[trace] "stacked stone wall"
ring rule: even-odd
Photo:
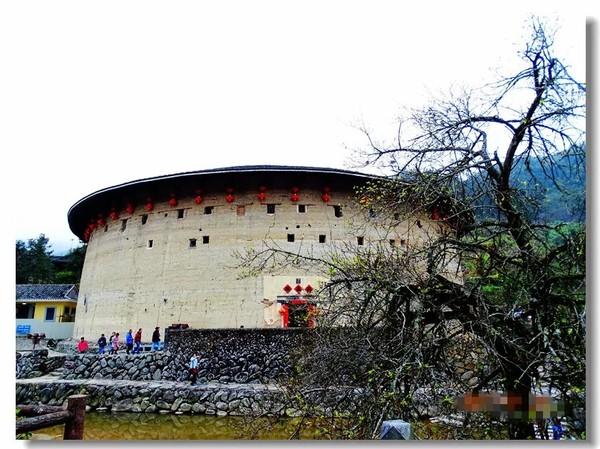
[[[62,367],[66,358],[65,356],[58,356],[48,357],[48,350],[44,349],[40,349],[28,353],[16,352],[16,379],[24,379],[42,376]]]

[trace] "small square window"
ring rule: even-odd
[[[326,243],[326,235],[322,234],[320,235],[319,236],[319,243]]]
[[[178,209],[177,211],[178,215],[177,218],[180,219],[184,218],[184,209]]]
[[[197,239],[193,238],[195,239],[189,239],[189,247],[191,248],[195,248],[197,245]]]
[[[267,214],[275,214],[275,204],[267,204]]]
[[[306,205],[300,204],[296,207],[298,207],[297,211],[299,212],[297,213],[306,213]]]
[[[207,215],[212,214],[213,212],[214,206],[206,206],[204,209],[204,214]]]
[[[238,216],[244,216],[245,214],[245,206],[243,205],[238,205],[236,209],[237,215]]]
[[[293,234],[287,234],[287,241],[290,242],[294,242],[295,240],[295,235]]]
[[[148,248],[152,248],[153,246],[153,240],[148,240],[147,248],[148,246]]]
[[[395,246],[396,242],[395,239],[390,239],[389,242],[391,246]]]
[[[127,223],[127,219],[122,219],[121,222],[121,231],[125,231],[126,229]]]
[[[203,244],[209,244],[209,236],[203,236],[202,238]]]
[[[108,225],[105,225],[104,228],[104,232],[107,232],[108,228]]]
[[[296,282],[295,282],[298,286],[298,284],[302,284],[302,279],[300,278],[296,278]]]
[[[363,246],[364,244],[364,237],[360,236],[358,237],[357,238],[357,243],[359,246]]]
[[[334,207],[334,211],[335,217],[341,218],[343,215],[342,207],[338,205],[334,206],[332,207]]]
[[[148,215],[147,214],[143,214],[141,218],[141,221],[142,225],[145,225],[148,219]]]

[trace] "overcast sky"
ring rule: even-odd
[[[536,12],[558,28],[557,52],[572,68],[573,76],[585,80],[585,9],[577,2],[442,2],[415,7],[416,2],[342,1],[267,2],[254,0],[245,2],[60,2],[16,2],[4,6],[0,27],[2,71],[2,150],[11,157],[3,172],[4,204],[17,212],[14,216],[14,237],[24,240],[45,232],[59,254],[78,243],[67,226],[66,212],[75,201],[98,189],[139,178],[177,172],[245,164],[274,164],[349,167],[349,149],[366,143],[355,127],[364,124],[383,138],[393,138],[401,108],[427,104],[428,99],[453,87],[473,87],[496,78],[496,72],[510,74],[519,68],[516,53],[527,35],[527,17]]]

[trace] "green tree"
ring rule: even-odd
[[[26,242],[20,241],[16,241],[16,281],[18,284],[25,283],[52,283],[54,280],[55,269],[50,258],[52,251],[49,244],[49,240],[44,234],[40,234],[36,239],[30,239]]]
[[[56,283],[62,284],[67,283],[78,283],[80,282],[85,256],[87,246],[86,244],[71,249],[65,256],[67,262],[64,268],[56,273],[54,281]]]

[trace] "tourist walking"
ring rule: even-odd
[[[136,333],[134,339],[135,347],[133,353],[140,353],[141,351],[141,344],[142,332],[142,328],[140,328]]]
[[[112,349],[111,353],[113,354],[117,354],[118,353],[119,343],[119,333],[116,333],[112,340]]]
[[[98,353],[100,354],[104,354],[105,352],[105,348],[107,344],[107,341],[105,335],[102,333],[100,338],[98,340]]]
[[[83,353],[87,351],[89,349],[89,345],[87,341],[82,336],[77,346],[78,351],[79,353]]]
[[[196,384],[199,368],[199,364],[197,356],[194,353],[191,357],[189,364],[189,369],[190,375],[191,385],[195,385]]]
[[[152,335],[152,351],[155,351],[160,349],[160,336],[159,327],[156,327]]]
[[[126,335],[126,352],[128,355],[133,348],[133,340],[132,329],[129,329],[128,333]]]
[[[109,338],[109,343],[108,341],[109,347],[109,352],[110,354],[114,354],[113,345],[113,340],[115,336],[115,332],[112,332],[111,336]]]

